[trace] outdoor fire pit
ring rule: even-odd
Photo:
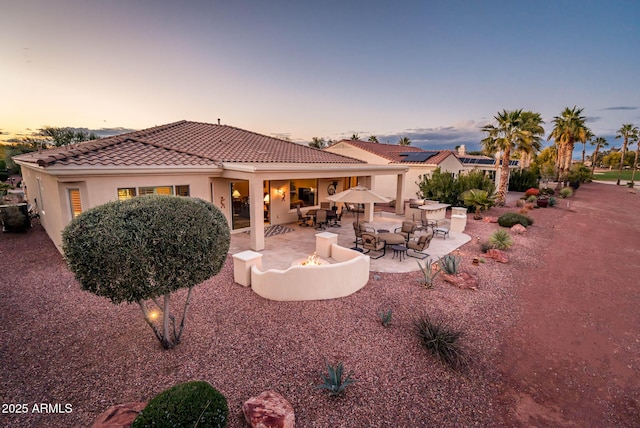
[[[331,264],[326,260],[322,259],[317,256],[315,252],[314,253],[314,254],[305,259],[300,259],[295,261],[290,265],[293,266],[318,266]]]

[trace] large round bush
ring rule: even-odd
[[[74,219],[63,231],[63,249],[67,263],[84,289],[98,295],[108,297],[115,303],[139,301],[170,293],[181,288],[189,288],[201,283],[219,272],[225,262],[230,242],[230,232],[224,215],[213,205],[202,200],[175,196],[150,195],[138,197],[123,201],[110,202],[86,211]]]
[[[164,391],[154,397],[136,418],[132,424],[132,428],[160,427],[200,427],[205,428],[226,427],[228,419],[228,406],[226,398],[209,383],[201,381],[194,381],[180,384]]]

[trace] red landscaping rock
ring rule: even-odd
[[[484,216],[483,218],[483,222],[490,223],[496,223],[498,222],[498,218],[493,216]]]
[[[478,290],[478,283],[477,279],[470,274],[466,272],[461,272],[453,275],[443,273],[442,276],[445,281],[459,288],[464,289]]]
[[[244,403],[242,407],[245,418],[250,427],[255,428],[294,428],[295,424],[295,417],[294,410],[290,403],[281,395],[273,391],[265,391],[255,397],[251,398]]]
[[[513,226],[512,226],[510,230],[514,233],[517,234],[521,234],[526,233],[526,227],[525,227],[521,224],[517,224]]]
[[[145,402],[134,402],[113,406],[104,412],[100,414],[94,423],[91,428],[129,428],[140,412],[146,407],[147,403]]]
[[[504,252],[498,249],[489,249],[486,254],[486,258],[491,258],[501,263],[508,263],[508,259]]]

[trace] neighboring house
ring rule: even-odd
[[[464,168],[453,151],[427,151],[417,147],[394,145],[352,140],[342,140],[324,149],[329,152],[359,159],[373,165],[390,165],[403,166],[409,169],[404,177],[405,181],[402,196],[403,200],[415,198],[419,189],[417,183],[421,181],[421,176],[429,174],[439,167],[443,171],[447,171],[457,175]],[[397,189],[397,182],[388,176],[376,177],[372,189],[377,192],[392,199],[396,199]]]
[[[403,195],[404,200],[415,198],[419,190],[418,185],[424,175],[429,175],[438,168],[451,173],[457,176],[462,172],[480,169],[487,172],[494,180],[499,180],[499,174],[495,174],[496,168],[495,159],[487,156],[467,155],[464,145],[460,146],[457,153],[449,150],[426,150],[416,147],[376,143],[354,140],[342,140],[324,149],[329,152],[355,158],[374,165],[401,165],[409,168],[403,179],[405,179]],[[376,177],[372,189],[381,194],[393,199],[397,193],[397,182],[388,176]],[[510,169],[517,167],[517,161],[511,161]]]
[[[88,209],[110,201],[149,194],[162,194],[197,197],[212,202],[225,214],[233,233],[251,230],[251,250],[265,249],[264,232],[265,224],[283,224],[297,221],[297,207],[317,207],[329,195],[359,184],[370,187],[378,176],[389,176],[397,182],[398,195],[402,194],[406,167],[399,165],[372,165],[359,160],[225,125],[181,121],[138,131],[87,142],[20,155],[13,158],[21,167],[27,198],[40,215],[40,221],[56,246],[61,250],[61,232],[73,217]],[[366,204],[364,218],[373,219],[372,204]],[[402,206],[395,209],[402,214]]]

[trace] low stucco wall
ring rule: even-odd
[[[332,243],[331,250],[331,258],[338,262],[327,265],[313,266],[293,266],[285,270],[270,269],[262,272],[256,265],[251,267],[251,288],[259,295],[270,300],[283,301],[323,300],[344,297],[354,293],[364,287],[369,279],[370,257],[361,253]]]

